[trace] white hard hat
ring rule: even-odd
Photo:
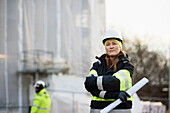
[[[121,42],[122,44],[123,42],[123,41],[122,37],[118,31],[114,30],[111,29],[111,30],[106,31],[105,36],[104,34],[104,39],[102,41],[104,45],[106,41],[110,39],[115,39]]]
[[[43,89],[44,87],[45,89],[45,82],[41,80],[39,80],[35,83],[34,87]]]

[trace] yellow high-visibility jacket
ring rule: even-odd
[[[32,107],[31,108],[31,112],[29,113],[49,113],[50,112],[51,104],[51,100],[49,95],[46,90],[47,89],[43,89],[38,93],[36,93],[34,98]]]

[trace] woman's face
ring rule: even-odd
[[[106,43],[105,47],[106,53],[107,54],[110,56],[115,56],[119,54],[120,52],[120,47],[118,43],[114,40],[108,40]]]

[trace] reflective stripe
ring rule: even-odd
[[[101,91],[99,95],[99,97],[104,98],[106,91]]]
[[[114,76],[120,80],[120,91],[125,91],[131,88],[132,86],[132,81],[129,71],[125,70],[121,70],[119,71],[112,76]],[[133,100],[133,96],[132,96],[126,100],[131,100],[132,101]]]
[[[99,76],[98,78],[97,76],[97,86],[99,90],[103,90],[103,87],[102,82],[103,76]]]
[[[98,76],[97,71],[95,70],[91,70],[88,75],[89,76],[93,76],[91,75]]]
[[[120,91],[125,91],[131,87],[132,85],[131,80],[132,82],[130,75],[130,73],[126,70],[121,70],[117,72],[112,76],[114,76],[120,80]]]
[[[115,101],[117,99],[104,99],[100,97],[92,96],[91,95],[91,100],[100,101]],[[131,96],[131,97],[126,100],[128,100],[132,101],[133,100],[133,96]]]
[[[93,96],[91,96],[91,100],[100,101],[115,101],[117,99],[104,99],[99,97]]]
[[[125,89],[126,91],[129,87],[128,79],[126,75],[123,71],[118,71],[117,73],[123,78],[125,83],[124,82],[125,86],[124,85]]]
[[[32,106],[39,108],[37,109],[46,110],[51,110],[48,108],[42,108],[36,105],[34,105]]]
[[[133,94],[131,97],[126,100],[134,101],[133,100]]]

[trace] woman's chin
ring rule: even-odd
[[[116,54],[107,54],[111,57],[118,55]]]

